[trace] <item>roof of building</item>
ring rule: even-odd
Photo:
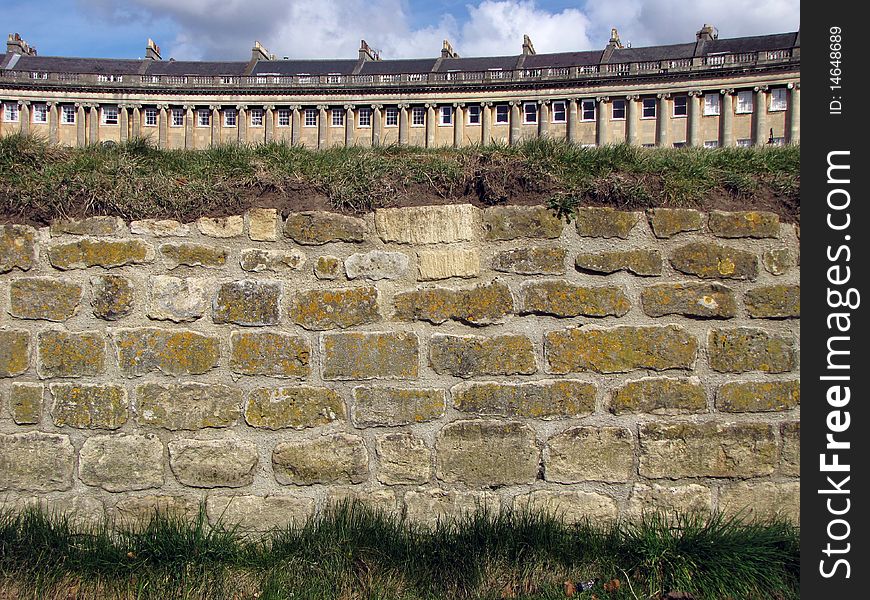
[[[265,74],[292,75],[323,75],[336,74],[347,75],[352,74],[358,64],[358,60],[337,59],[333,60],[308,60],[286,59],[280,60],[258,61],[251,72],[252,75]]]
[[[177,61],[171,60],[167,61],[147,60],[147,67],[145,73],[149,75],[178,75],[205,76],[226,75],[237,76],[244,75],[248,66],[247,62],[200,61]]]
[[[133,74],[138,73],[143,60],[123,59],[87,58],[21,55],[12,68],[18,71],[30,71],[103,74]]]
[[[511,56],[488,57],[448,58],[443,58],[438,68],[438,72],[459,71],[483,71],[495,69],[510,70],[516,68],[519,56],[515,55]]]
[[[405,73],[426,73],[431,72],[438,59],[434,58],[428,58],[424,59],[406,59],[366,61],[363,65],[359,73],[363,75],[398,74]]]

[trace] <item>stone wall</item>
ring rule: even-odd
[[[648,509],[747,511],[757,517],[779,511],[797,520],[799,479],[799,283],[797,230],[769,213],[657,209],[647,214],[586,207],[567,224],[542,207],[451,206],[381,209],[363,219],[320,212],[280,215],[269,209],[188,224],[166,221],[125,222],[111,216],[59,222],[40,230],[18,225],[0,226],[0,497],[16,506],[37,499],[58,510],[78,509],[78,515],[135,519],[157,508],[193,512],[204,499],[210,516],[261,528],[305,517],[335,499],[360,498],[424,522],[479,506],[548,508],[572,518],[635,518]]]

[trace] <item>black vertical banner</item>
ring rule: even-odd
[[[801,356],[801,598],[867,598],[870,572],[868,521],[868,461],[870,457],[870,411],[867,406],[870,376],[870,349],[866,313],[870,306],[870,253],[870,213],[867,209],[870,166],[867,160],[868,126],[865,92],[866,28],[858,10],[862,3],[832,2],[807,2],[802,9],[801,50],[801,279],[802,283]]]

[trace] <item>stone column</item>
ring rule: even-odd
[[[734,89],[723,89],[719,91],[722,96],[722,105],[720,111],[721,147],[733,147],[735,143],[733,128],[734,113],[733,102]]]
[[[268,143],[274,140],[274,113],[275,105],[264,105],[264,128],[265,142]]]
[[[210,105],[211,113],[210,144],[213,148],[221,143],[221,124],[220,120],[221,116],[220,112],[221,106],[219,105]]]
[[[569,144],[576,144],[578,141],[578,100],[570,97],[567,101],[567,115],[566,138]]]
[[[607,125],[607,108],[609,104],[609,97],[596,97],[596,146],[601,147],[608,144],[609,140]]]
[[[638,109],[639,95],[628,95],[626,98],[626,143],[630,145],[638,145]]]
[[[247,131],[247,105],[241,104],[236,106],[237,112],[237,138],[239,145],[247,144],[248,140]]]
[[[514,145],[519,143],[520,139],[521,124],[520,123],[520,110],[518,101],[509,101],[510,109],[509,140],[509,145]]]
[[[317,145],[318,149],[328,148],[328,130],[329,124],[328,120],[329,116],[327,109],[327,105],[317,105],[316,107],[318,111],[318,126]]]
[[[757,86],[754,88],[755,94],[755,98],[753,110],[753,145],[760,146],[766,144],[769,138],[767,126],[767,93],[768,86]]]
[[[670,97],[670,93],[657,94],[658,104],[656,116],[657,120],[656,145],[659,147],[669,147],[670,145],[670,105],[669,101]]]
[[[399,145],[403,146],[407,146],[409,142],[409,127],[408,116],[409,104],[399,104]]]
[[[97,104],[90,104],[89,107],[89,131],[88,144],[95,144],[99,143],[99,126],[100,122],[99,109]]]
[[[454,110],[453,131],[453,144],[454,148],[458,148],[463,145],[464,123],[464,103],[453,103]]]
[[[538,124],[538,137],[543,138],[549,136],[549,110],[550,100],[539,100],[538,103],[539,107]]]
[[[21,135],[26,135],[29,133],[30,125],[30,101],[21,100],[18,101],[19,109],[19,125]]]
[[[184,105],[185,114],[184,133],[184,149],[193,149],[194,108],[193,105]]]
[[[345,147],[350,147],[355,145],[355,105],[346,104],[344,105],[345,113]]]
[[[58,130],[59,124],[58,125],[59,117],[58,112],[60,109],[57,102],[49,101],[47,105],[49,124],[49,142],[52,144],[57,144],[59,140]]]
[[[792,144],[796,144],[800,143],[800,82],[789,84],[788,103],[788,143]]]
[[[86,145],[86,118],[85,105],[82,103],[75,103],[77,112],[76,119],[76,136],[77,146],[82,147]]]
[[[135,139],[141,137],[141,104],[133,104],[132,129],[132,135]]]
[[[169,147],[168,140],[168,105],[162,104],[158,106],[159,111],[158,118],[158,144],[160,148],[165,149]]]
[[[703,141],[701,138],[701,101],[702,92],[699,90],[693,90],[688,92],[688,109],[687,142],[690,147],[699,147],[703,146]]]
[[[118,104],[119,114],[120,142],[123,143],[127,142],[129,138],[129,119],[128,106],[125,104]]]
[[[372,137],[372,145],[373,147],[381,145],[382,130],[382,115],[381,110],[383,105],[379,104],[371,104],[372,112],[371,120],[372,119],[371,127]]]
[[[492,102],[481,102],[481,145],[487,145],[491,143],[492,137],[491,129],[492,127]]]
[[[296,105],[292,107],[291,128],[292,126],[291,135],[291,145],[298,146],[301,142],[301,111],[300,106]]]
[[[437,126],[436,117],[436,104],[424,104],[427,109],[425,128],[426,132],[426,142],[425,146],[428,148],[434,147],[436,142],[436,130]]]

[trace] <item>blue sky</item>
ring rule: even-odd
[[[613,26],[618,28],[622,40],[635,46],[687,42],[704,23],[715,24],[723,38],[793,31],[799,27],[799,0],[587,0],[581,3],[562,0],[94,0],[7,0],[3,15],[7,33],[18,32],[43,55],[88,56],[135,58],[143,56],[146,39],[151,36],[161,47],[164,59],[248,59],[255,38],[277,56],[355,58],[359,40],[364,38],[386,58],[437,56],[446,37],[462,56],[519,54],[523,33],[530,35],[539,53],[604,47]]]

